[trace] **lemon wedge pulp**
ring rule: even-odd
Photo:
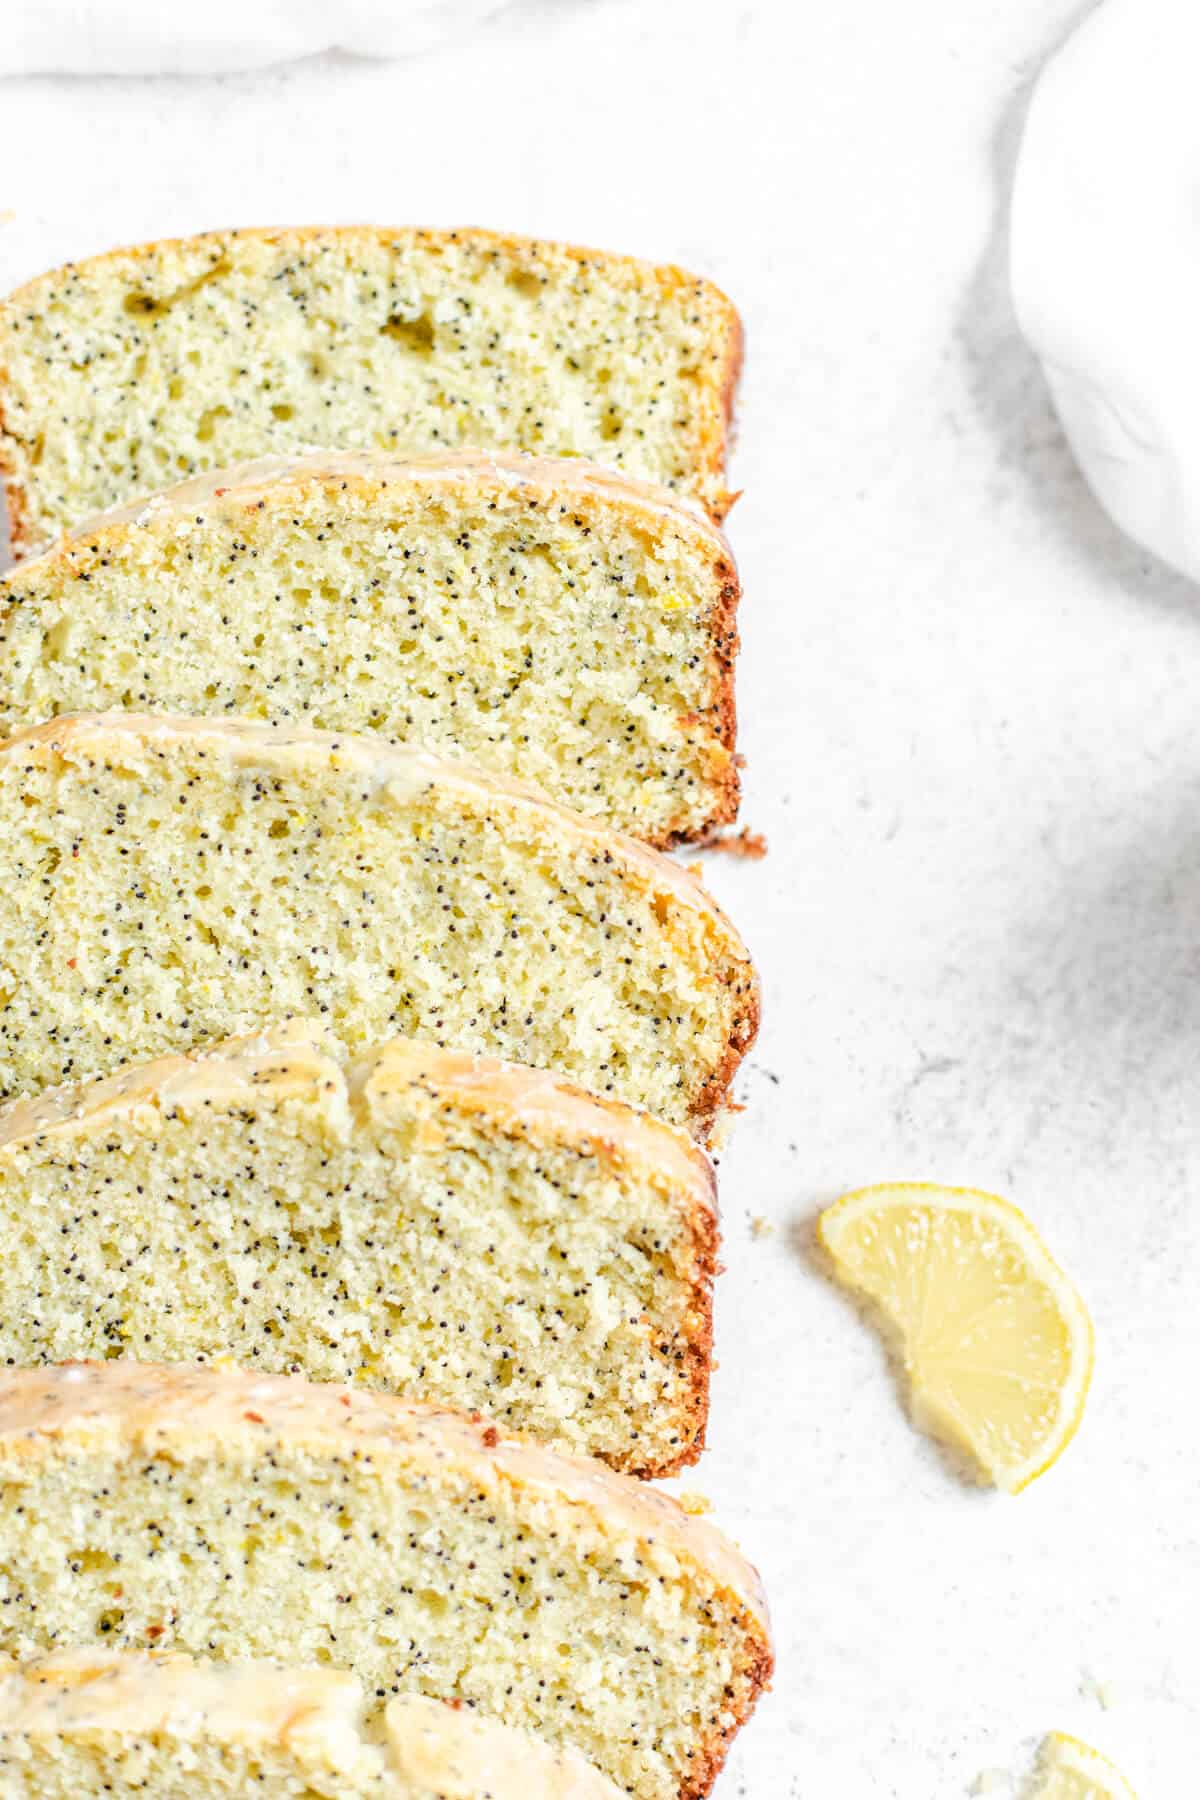
[[[1052,1733],[1044,1742],[1029,1800],[1136,1800],[1132,1789],[1107,1759],[1077,1739],[1061,1733]]]
[[[1004,1491],[1016,1493],[1055,1462],[1080,1424],[1094,1354],[1092,1324],[1081,1298],[1026,1218],[1008,1202],[983,1193],[923,1184],[890,1184],[850,1193],[820,1215],[818,1231],[841,1283],[870,1300],[896,1344],[907,1375],[916,1422],[969,1452],[986,1476]]]

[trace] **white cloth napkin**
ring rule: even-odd
[[[1015,178],[1012,212],[1012,285],[1018,320],[1043,364],[1061,421],[1095,496],[1127,533],[1165,560],[1200,581],[1200,405],[1196,404],[1200,307],[1200,120],[1195,93],[1200,54],[1200,7],[1195,0],[1107,0],[1087,16],[1041,74],[1030,106]]]
[[[507,0],[16,0],[12,6],[0,5],[0,76],[52,72],[80,74],[206,74],[258,67],[335,48],[372,57],[392,57],[423,50],[461,34],[486,15],[500,10]]]

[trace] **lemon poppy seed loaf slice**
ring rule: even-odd
[[[6,1096],[112,1071],[118,1064],[248,1031],[293,1013],[323,1017],[353,1052],[399,1033],[550,1069],[703,1134],[724,1103],[730,1077],[754,1033],[758,990],[742,941],[693,877],[651,850],[503,778],[377,739],[255,724],[113,714],[60,719],[0,743],[0,1085]]]
[[[620,1790],[581,1757],[465,1709],[410,1694],[387,1706],[382,1743],[363,1734],[363,1690],[351,1675],[323,1667],[285,1668],[262,1662],[221,1664],[173,1654],[89,1650],[60,1652],[0,1675],[0,1792],[6,1800],[80,1800],[100,1793],[121,1800],[229,1800],[252,1793],[264,1800],[620,1800]]]
[[[0,306],[0,418],[14,541],[22,553],[87,516],[199,472],[275,450],[324,446],[420,453],[473,446],[583,456],[698,498],[717,517],[725,510],[724,460],[729,408],[740,356],[738,315],[713,284],[679,270],[602,252],[485,232],[347,227],[224,232],[119,250],[43,274]]]
[[[684,1133],[615,1101],[598,1099],[552,1075],[400,1039],[350,1058],[323,1026],[300,1020],[187,1057],[169,1057],[0,1109],[0,1366],[123,1354],[150,1361],[190,1361],[228,1353],[260,1369],[354,1382],[485,1411],[497,1420],[643,1475],[670,1473],[700,1453],[707,1410],[716,1222],[712,1165]]]
[[[756,1575],[721,1535],[658,1491],[586,1459],[567,1457],[458,1414],[346,1388],[211,1369],[168,1369],[118,1362],[12,1373],[0,1380],[0,1652],[23,1658],[90,1645],[334,1665],[361,1679],[375,1720],[392,1696],[409,1692],[466,1703],[484,1714],[578,1751],[637,1800],[695,1800],[707,1793],[727,1747],[771,1670],[770,1630]]]
[[[695,505],[581,462],[463,453],[412,462],[383,454],[317,453],[250,464],[186,482],[142,506],[100,518],[0,580],[0,732],[73,711],[116,707],[291,720],[336,730],[369,730],[523,776],[559,799],[661,845],[704,838],[735,815],[737,803],[733,682],[738,584],[727,542]]]

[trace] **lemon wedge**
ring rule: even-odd
[[[1079,1740],[1065,1734],[1053,1733],[1043,1743],[1033,1786],[1028,1800],[1136,1800],[1133,1790],[1108,1760]]]
[[[1006,1201],[980,1192],[916,1184],[888,1184],[849,1194],[822,1213],[817,1231],[841,1282],[873,1302],[889,1337],[895,1339],[909,1381],[915,1422],[969,1452],[988,1479],[1015,1494],[1056,1462],[1080,1423],[1092,1369],[1093,1333],[1090,1318],[1077,1292],[1024,1216]]]

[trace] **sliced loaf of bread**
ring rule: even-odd
[[[692,875],[654,852],[507,779],[379,740],[252,724],[113,714],[56,720],[0,743],[0,1090],[6,1098],[305,1013],[325,1019],[353,1052],[400,1033],[547,1068],[704,1134],[725,1103],[730,1079],[754,1034],[759,996],[752,967],[738,935]]]
[[[25,562],[0,583],[0,733],[67,712],[118,707],[294,721],[336,730],[369,730],[523,776],[557,798],[661,846],[702,839],[733,818],[737,805],[733,680],[738,584],[728,544],[697,506],[582,462],[463,453],[412,462],[382,453],[317,453],[241,466],[186,482],[142,506],[90,521],[44,556]]]
[[[707,1793],[728,1745],[771,1671],[770,1629],[756,1576],[725,1538],[660,1492],[588,1460],[564,1456],[465,1416],[351,1389],[209,1369],[170,1369],[117,1362],[11,1373],[0,1379],[0,1653],[26,1658],[61,1648],[173,1649],[218,1658],[330,1664],[358,1675],[374,1710],[407,1691],[455,1701],[581,1753],[637,1800],[696,1800]]]
[[[699,1455],[707,1412],[716,1221],[712,1165],[684,1133],[612,1100],[599,1100],[555,1076],[400,1039],[350,1058],[322,1025],[297,1020],[257,1036],[139,1066],[89,1085],[65,1087],[0,1109],[0,1366],[122,1355],[169,1363],[232,1354],[259,1369],[349,1381],[487,1412],[499,1421],[642,1475],[670,1473]]]
[[[386,1707],[382,1743],[363,1734],[363,1691],[352,1676],[329,1668],[286,1668],[262,1662],[221,1664],[173,1654],[88,1650],[60,1652],[0,1675],[0,1792],[6,1800],[82,1800],[102,1795],[129,1800],[231,1800],[252,1794],[260,1800],[621,1800],[621,1790],[578,1755],[460,1707],[407,1694]]]
[[[728,505],[724,465],[729,410],[740,357],[738,315],[718,288],[683,271],[618,255],[485,232],[344,227],[223,232],[123,249],[55,270],[23,286],[0,306],[0,439],[15,544],[22,553],[91,514],[201,471],[276,450],[316,445],[407,453],[485,447],[587,457],[698,498],[718,517]]]

